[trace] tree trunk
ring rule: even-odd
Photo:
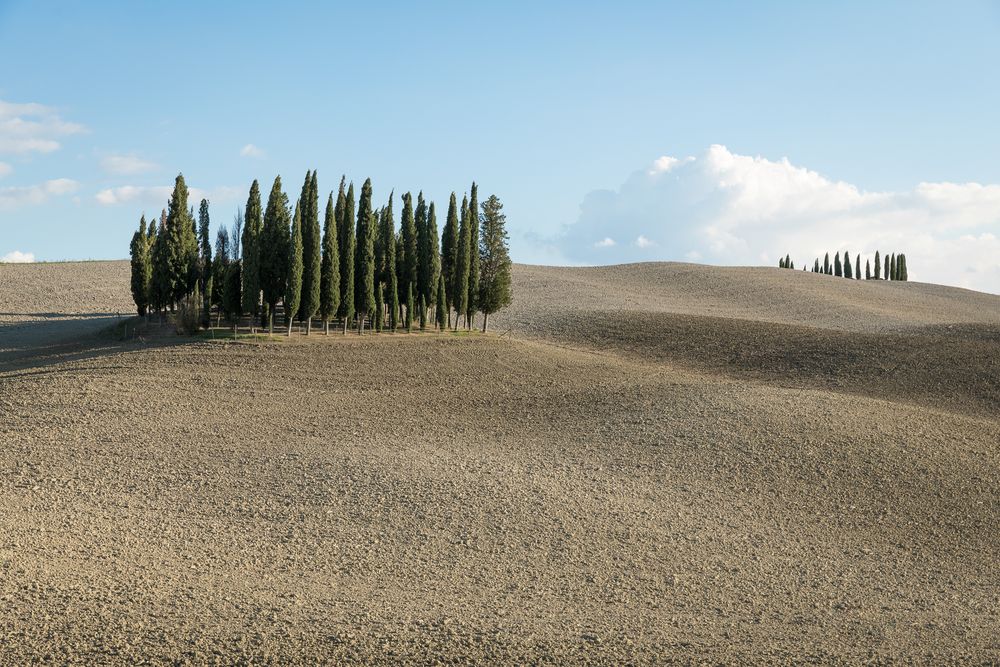
[[[345,316],[343,319],[343,334],[346,335],[348,330],[348,318]]]
[[[274,316],[273,307],[270,307],[268,314],[268,331],[269,335],[273,335],[273,330]]]
[[[483,327],[482,329],[483,333],[487,333],[488,323],[488,313],[484,312],[483,315]]]
[[[293,323],[294,320],[290,317],[288,321],[287,332],[286,336],[290,337],[291,335]]]
[[[306,321],[306,336],[310,335],[311,331],[311,327],[312,317],[308,317]]]
[[[329,334],[329,321],[328,319],[324,319],[324,334],[328,336]]]
[[[358,332],[359,336],[363,335],[365,316],[362,314],[358,314]]]

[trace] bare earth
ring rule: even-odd
[[[124,341],[101,331],[130,309],[127,262],[0,266],[0,509],[0,663],[280,663],[483,664],[846,663],[991,664],[1000,655],[1000,297],[920,283],[860,282],[776,269],[653,264],[583,269],[516,266],[516,302],[488,335],[299,336],[271,343],[158,337]]]

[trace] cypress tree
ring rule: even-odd
[[[290,231],[290,216],[287,195],[282,191],[281,178],[277,176],[272,186],[263,220],[263,226],[259,241],[259,279],[264,301],[268,309],[268,333],[273,333],[274,314],[278,301],[285,296],[288,267]]]
[[[897,260],[899,264],[897,268],[899,275],[899,281],[907,281],[908,279],[907,267],[906,262],[906,258],[905,254],[900,254]]]
[[[511,262],[509,254],[508,236],[505,227],[506,217],[502,210],[502,203],[495,195],[491,195],[484,204],[481,225],[480,259],[481,273],[479,291],[480,308],[483,313],[483,332],[487,331],[489,315],[510,304],[512,299],[511,276]]]
[[[445,283],[443,273],[439,273],[438,278],[438,283],[436,291],[436,304],[435,311],[437,326],[439,331],[443,331],[447,325],[447,303]]]
[[[200,284],[204,302],[203,307],[203,324],[207,329],[210,324],[210,315],[213,302],[214,280],[212,249],[210,238],[210,227],[209,204],[208,200],[203,198],[200,203],[198,222],[198,234],[200,249]]]
[[[418,192],[417,203],[415,210],[415,223],[417,242],[417,271],[416,292],[418,296],[426,294],[428,290],[429,270],[428,262],[429,258],[427,207],[422,191]]]
[[[176,303],[191,293],[196,281],[191,280],[197,276],[197,261],[198,245],[194,227],[194,221],[188,208],[188,190],[182,174],[178,174],[175,180],[175,186],[168,205],[167,220],[167,264],[171,303]]]
[[[813,271],[814,273],[818,273],[820,269],[819,262],[818,258],[817,257],[814,264]]]
[[[320,290],[320,312],[324,326],[324,334],[329,335],[329,320],[337,314],[340,298],[340,276],[338,230],[332,191],[328,199],[325,215],[322,245],[322,252]]]
[[[879,280],[881,276],[881,269],[880,254],[877,250],[875,254],[874,266],[874,270],[873,274],[875,280]]]
[[[390,193],[389,199],[386,206],[381,210],[376,248],[376,282],[381,282],[388,286],[390,280],[390,276],[396,269],[396,254],[395,231],[393,208],[394,193]]]
[[[376,222],[372,208],[372,187],[370,178],[364,182],[358,205],[355,262],[355,308],[359,317],[358,331],[359,335],[363,334],[365,318],[373,312],[375,306],[374,281],[375,268],[374,243]]]
[[[287,246],[289,254],[286,266],[288,270],[283,301],[285,318],[287,323],[287,335],[290,337],[293,323],[300,311],[304,271],[304,246],[302,234],[303,228],[303,222],[300,203],[296,203],[292,226],[290,240]]]
[[[441,261],[435,205],[432,201],[428,207],[427,218],[427,245],[425,249],[427,269],[427,288],[424,294],[425,302],[429,305],[437,303],[437,291],[441,269]]]
[[[355,309],[354,286],[354,271],[356,242],[354,230],[354,220],[355,200],[353,183],[351,183],[346,196],[344,192],[344,177],[342,177],[335,214],[338,226],[338,240],[340,244],[341,296],[338,314],[343,320],[343,331],[346,336],[350,320],[354,317]]]
[[[302,261],[303,265],[301,295],[301,301],[298,312],[300,320],[306,321],[306,335],[311,334],[311,323],[320,308],[322,255],[321,250],[321,235],[319,219],[318,190],[317,174],[315,170],[307,173],[301,196],[302,218],[301,234],[302,240]]]
[[[477,184],[473,181],[471,186],[469,208],[470,224],[469,279],[468,296],[466,308],[466,325],[469,330],[473,326],[477,307],[480,266],[479,249],[479,232],[480,222]]]
[[[218,318],[224,313],[229,313],[225,309],[225,291],[227,287],[227,278],[229,265],[231,261],[230,249],[231,243],[228,228],[222,225],[217,231],[212,268],[213,295],[212,304],[217,307]]]
[[[890,265],[889,258],[884,258],[883,264],[884,268],[884,279],[889,281],[890,277]]]
[[[843,277],[843,272],[841,260],[839,251],[835,254],[834,269],[834,275],[837,277]]]
[[[784,268],[784,258],[780,257],[779,258],[778,268]]]
[[[452,191],[450,198],[446,221],[442,234],[441,267],[446,287],[446,306],[448,326],[451,327],[451,311],[455,301],[454,287],[455,283],[455,268],[457,264],[459,235],[456,196]]]
[[[160,313],[170,303],[169,262],[167,217],[166,210],[161,210],[160,224],[156,233],[151,252],[152,264],[152,274],[150,292],[152,306]]]
[[[221,308],[233,321],[233,333],[236,334],[238,330],[239,316],[242,309],[242,305],[241,290],[242,286],[241,269],[241,263],[237,261],[231,261],[226,268],[224,274],[222,304]]]
[[[890,258],[890,279],[894,281],[899,279],[898,278],[896,260],[896,256],[894,252]]]
[[[412,325],[414,318],[414,283],[412,282],[408,285],[407,290],[406,311],[405,324],[407,333],[412,332]]]
[[[142,214],[138,230],[134,234],[130,245],[131,267],[131,290],[134,302],[139,316],[145,316],[149,305],[150,285],[152,268],[145,216]]]
[[[469,227],[471,223],[468,208],[467,198],[463,196],[459,230],[458,253],[456,263],[453,289],[456,314],[455,329],[457,330],[459,316],[466,312],[468,302],[469,274],[471,245],[471,235]]]
[[[849,254],[846,250],[844,256],[844,262],[843,267],[844,277],[848,279],[853,279],[851,260]]]
[[[856,280],[861,280],[860,259],[860,254],[857,254],[855,260],[855,267],[854,276]]]
[[[389,329],[391,333],[395,333],[398,326],[398,321],[400,306],[398,291],[398,277],[394,270],[390,276],[390,281],[388,289],[389,295],[388,307],[389,313]]]
[[[377,283],[375,290],[376,297],[374,329],[377,334],[383,330],[384,308],[384,299],[383,294],[385,287],[384,283]]]
[[[829,257],[828,253],[825,254],[823,269],[823,273],[827,275],[831,273],[831,269]]]
[[[870,260],[866,260],[866,264],[865,279],[867,280],[871,280],[872,278],[871,267]]]
[[[242,265],[240,274],[241,282],[241,311],[250,315],[251,325],[257,318],[261,297],[260,268],[260,261],[261,249],[259,243],[263,227],[262,211],[260,191],[258,182],[255,178],[251,186],[246,206],[241,242],[242,246]]]
[[[417,254],[417,237],[411,193],[408,192],[402,196],[403,207],[400,232],[401,236],[403,260],[401,286],[407,291],[411,284],[416,288],[418,259]],[[413,315],[408,311],[407,319],[412,321]]]

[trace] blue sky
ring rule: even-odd
[[[307,168],[318,168],[321,190],[333,189],[343,173],[358,183],[371,176],[377,197],[420,188],[443,208],[452,189],[461,195],[474,179],[505,202],[516,261],[582,263],[684,258],[715,263],[773,263],[769,255],[785,251],[809,260],[823,247],[869,253],[877,248],[907,251],[912,276],[1000,292],[1000,275],[987,256],[970,276],[932,267],[930,247],[944,243],[990,249],[1000,234],[1000,206],[990,215],[1000,177],[1000,74],[1000,2],[772,3],[469,3],[295,4],[265,3],[0,2],[0,193],[0,195],[0,256],[19,250],[40,260],[123,257],[140,212],[156,213],[164,204],[161,191],[179,171],[212,200],[213,221],[230,222],[254,177],[267,186],[278,173],[294,196]],[[920,184],[980,185],[940,195],[921,191]],[[652,168],[663,157],[695,158],[681,169]],[[758,195],[764,189],[783,202],[762,212]],[[817,201],[823,216],[802,216],[803,202]],[[908,241],[922,233],[925,237],[914,262]],[[765,216],[768,228],[748,233]],[[857,197],[836,198],[852,187]],[[877,233],[857,232],[884,223]]]

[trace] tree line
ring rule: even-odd
[[[480,205],[475,182],[459,206],[454,191],[451,195],[443,229],[439,238],[436,206],[418,193],[415,205],[411,192],[403,194],[400,229],[396,229],[393,192],[380,209],[373,206],[371,178],[366,180],[357,199],[354,184],[342,177],[337,194],[329,193],[321,224],[317,171],[308,171],[294,209],[276,176],[264,208],[257,179],[252,183],[245,208],[237,214],[231,231],[224,226],[217,231],[214,252],[210,239],[209,201],[201,200],[198,215],[188,203],[188,189],[182,175],[178,175],[167,208],[147,224],[144,213],[131,240],[131,292],[140,317],[155,312],[165,319],[168,310],[195,321],[195,326],[210,327],[213,307],[218,318],[227,317],[237,332],[241,316],[273,333],[275,317],[280,304],[289,336],[295,321],[303,322],[308,336],[317,317],[328,335],[331,322],[340,322],[342,330],[411,331],[414,326],[458,329],[462,318],[466,329],[472,329],[476,313],[482,313],[482,330],[487,332],[489,316],[512,302],[511,264],[503,203],[493,194]]]
[[[881,280],[904,281],[908,280],[906,257],[904,253],[894,253],[885,257],[883,266],[883,261],[879,251],[875,251],[873,272],[870,260],[866,259],[865,268],[865,280]],[[816,257],[811,272],[841,277],[860,280],[861,274],[860,254],[856,255],[853,270],[849,253],[845,250],[842,261],[839,251],[835,255],[834,260],[831,264],[829,253],[826,253],[822,263]],[[778,264],[779,268],[790,269],[795,269],[795,265],[788,254],[784,258],[779,258]],[[802,270],[806,271],[808,267],[804,266]]]

